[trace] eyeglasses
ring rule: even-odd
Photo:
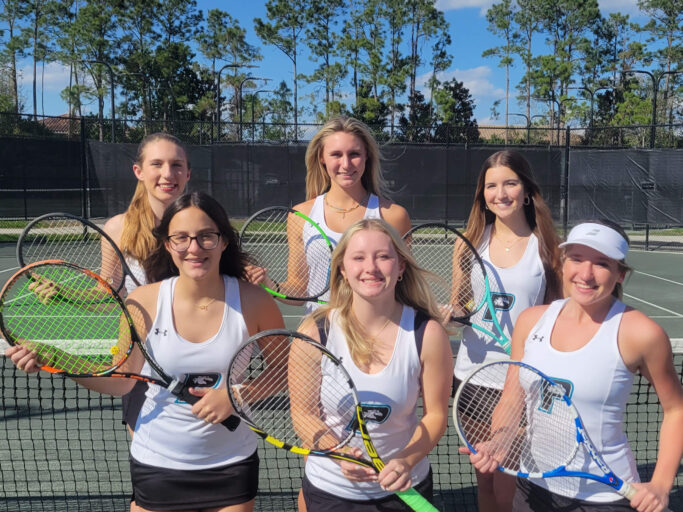
[[[192,240],[195,240],[201,249],[210,250],[217,247],[221,234],[218,232],[205,232],[194,236],[190,236],[186,234],[179,234],[171,235],[167,237],[173,249],[180,251],[186,251],[190,247]]]

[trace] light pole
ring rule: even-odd
[[[650,134],[650,148],[653,149],[655,145],[656,132],[657,100],[660,79],[666,75],[674,75],[682,72],[677,70],[668,71],[664,71],[655,76],[652,72],[645,70],[628,70],[626,71],[622,71],[622,74],[637,73],[648,75],[652,81],[653,87],[652,108]]]
[[[560,143],[560,130],[562,110],[562,103],[569,100],[574,102],[575,98],[570,97],[562,98],[559,100],[556,98],[553,90],[550,90],[550,98],[536,97],[531,98],[539,101],[548,102],[552,101],[556,104],[558,108],[557,123],[557,140],[558,146]]]
[[[530,119],[526,114],[520,113],[510,113],[507,115],[512,115],[517,116],[524,117],[526,121],[527,135],[527,145],[530,144],[530,131],[531,123],[533,119],[538,117],[541,118],[545,116],[539,115],[532,115]]]
[[[103,61],[97,60],[92,60],[88,59],[81,62],[94,63],[104,65],[108,68],[109,73],[110,77],[111,91],[111,142],[114,143],[115,141],[115,91],[114,72],[112,66],[108,63]]]
[[[271,90],[258,90],[253,93],[251,100],[251,111],[252,133],[252,142],[254,142],[255,136],[255,127],[254,106],[255,102],[259,93],[265,92],[270,93],[275,91]]]
[[[256,68],[257,66],[247,64],[239,63],[230,63],[225,65],[221,67],[217,73],[215,73],[215,96],[216,94],[215,103],[216,107],[215,114],[217,126],[217,137],[220,141],[220,126],[221,120],[220,111],[221,105],[220,82],[220,76],[223,70],[227,68],[238,68],[242,67],[249,68]]]
[[[261,80],[267,82],[271,79],[267,78],[250,76],[247,76],[240,82],[238,92],[238,97],[239,119],[239,141],[242,142],[242,127],[243,123],[242,100],[242,90],[244,83],[250,80]]]

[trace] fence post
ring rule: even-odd
[[[560,205],[562,221],[563,237],[566,239],[568,228],[568,201],[569,179],[570,149],[571,126],[566,126],[565,155],[565,161],[563,171],[563,175],[561,178],[561,201]]]
[[[85,117],[80,117],[80,158],[81,176],[82,190],[81,213],[82,218],[90,218],[89,197],[88,199],[89,188],[88,184],[89,178],[87,170],[87,155],[86,157],[87,145],[86,126]]]

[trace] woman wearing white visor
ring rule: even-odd
[[[582,223],[572,229],[566,241],[559,246],[563,249],[563,285],[566,298],[546,305],[529,308],[520,315],[513,331],[511,358],[532,365],[554,378],[572,382],[572,398],[596,447],[615,474],[634,484],[638,492],[629,502],[605,485],[581,479],[550,478],[543,480],[518,480],[513,507],[514,511],[603,511],[632,510],[657,512],[666,508],[668,499],[683,453],[683,390],[674,366],[670,341],[663,329],[647,316],[621,302],[622,284],[630,270],[625,261],[628,249],[628,237],[618,225],[603,221]],[[623,416],[635,373],[640,372],[654,386],[663,410],[658,457],[651,480],[640,484],[635,460],[622,427]],[[496,470],[494,461],[484,454],[470,457],[477,468],[484,472]],[[597,467],[587,472],[598,473]]]

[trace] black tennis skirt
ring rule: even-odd
[[[393,493],[385,498],[373,500],[351,500],[339,497],[314,486],[304,475],[302,487],[307,510],[313,512],[323,511],[328,512],[406,512],[412,509]],[[431,502],[433,495],[433,480],[431,467],[428,476],[413,488]]]
[[[221,507],[245,503],[255,498],[258,490],[258,480],[259,460],[256,450],[252,455],[236,463],[220,467],[198,470],[177,470],[143,464],[130,457],[131,476],[133,485],[133,498],[138,506],[152,510],[183,510],[200,508]]]

